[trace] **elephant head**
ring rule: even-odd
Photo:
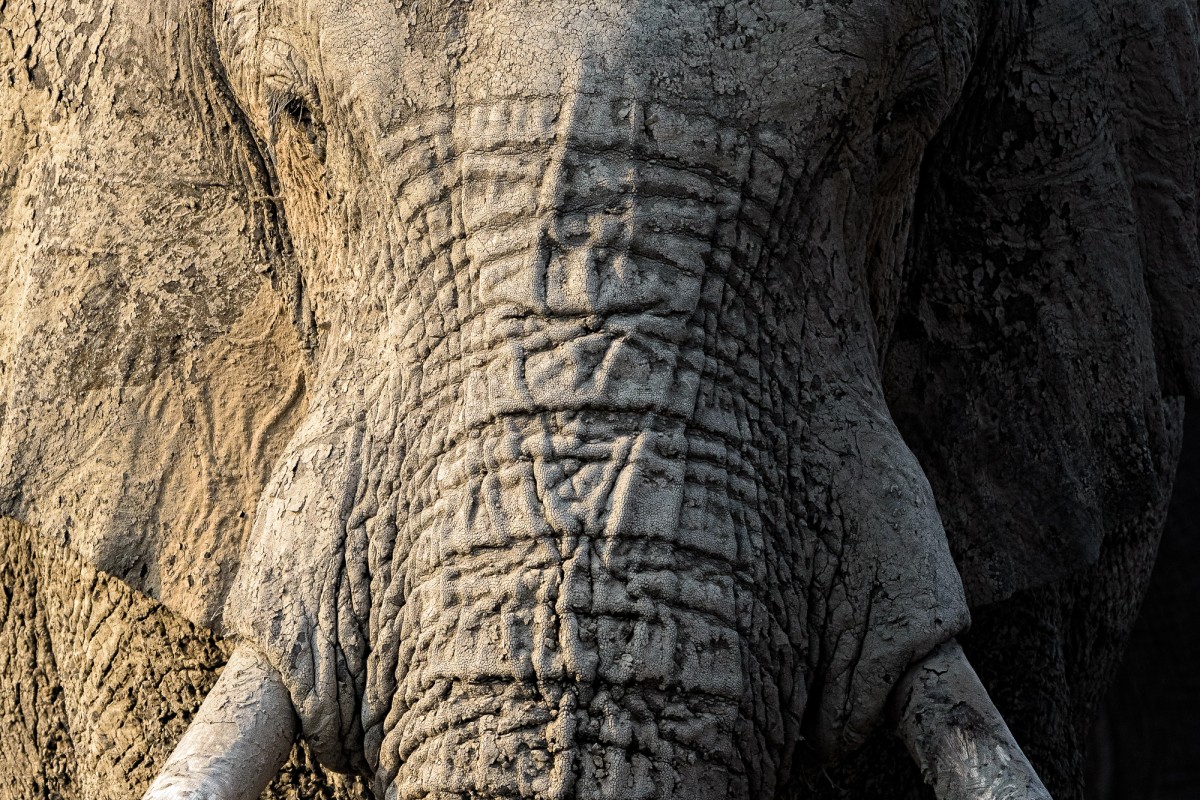
[[[950,640],[969,625],[969,608],[1059,577],[1095,558],[1109,475],[1121,474],[1127,503],[1156,496],[1161,394],[1200,386],[1193,149],[1186,126],[1196,107],[1193,14],[1187,3],[928,0],[687,2],[175,0],[148,10],[128,0],[97,0],[15,12],[3,137],[0,322],[0,512],[35,525],[187,616],[243,642],[180,757],[186,767],[271,762],[297,724],[326,765],[372,774],[380,797],[772,797],[805,759],[834,759],[863,742],[894,706],[919,761],[938,772],[935,725],[971,696],[988,735],[1010,742]]]

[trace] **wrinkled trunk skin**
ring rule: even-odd
[[[378,796],[399,798],[484,796],[694,798],[770,796],[792,773],[805,724],[817,751],[837,750],[869,729],[904,665],[964,626],[959,587],[924,480],[874,392],[861,320],[832,311],[853,305],[834,281],[794,292],[811,244],[793,238],[822,197],[795,198],[768,146],[714,121],[582,94],[565,103],[515,101],[456,119],[421,121],[442,134],[399,143],[392,171],[412,180],[389,222],[406,232],[383,240],[412,242],[397,279],[386,254],[361,279],[392,289],[394,314],[368,367],[341,362],[332,374],[376,377],[356,401],[353,378],[322,396],[260,512],[259,579],[231,610],[259,617],[234,624],[277,653],[296,654],[295,642],[315,642],[319,655],[281,658],[307,733],[328,760],[374,772]],[[296,615],[286,575],[290,563],[335,563],[305,614]],[[314,559],[296,556],[297,528],[341,530]],[[405,163],[423,152],[449,152],[455,139],[472,143],[471,151],[434,169]],[[886,587],[908,570],[913,589],[903,598]],[[286,627],[296,616],[321,622],[295,635]],[[694,138],[655,136],[655,129],[693,131]],[[361,736],[364,753],[340,749]]]
[[[459,264],[451,253],[449,274],[481,288],[443,311],[445,346],[401,373],[422,376],[401,395],[406,429],[408,451],[397,467],[406,498],[376,498],[408,506],[392,550],[405,558],[383,569],[382,602],[405,606],[373,631],[382,672],[396,677],[368,690],[368,749],[378,745],[384,786],[400,785],[408,798],[431,792],[600,796],[620,786],[630,796],[750,796],[752,775],[782,756],[767,739],[794,743],[806,688],[792,683],[794,654],[769,654],[764,638],[800,643],[807,604],[792,570],[803,571],[814,554],[772,533],[797,526],[797,486],[786,472],[801,426],[784,409],[797,407],[797,320],[768,303],[756,307],[746,263],[750,243],[771,250],[771,232],[738,220],[779,196],[778,168],[759,150],[751,158],[761,174],[739,193],[736,160],[747,144],[707,154],[719,183],[700,172],[629,158],[611,133],[586,142],[574,130],[594,131],[614,109],[582,98],[566,135],[549,154],[550,170],[522,178],[519,185],[555,198],[551,214],[504,220],[520,200],[491,201],[498,171],[520,166],[467,161],[462,208],[450,212],[469,226]],[[547,117],[554,109],[533,107],[486,123],[468,137],[498,150],[526,133],[512,123],[522,115]],[[784,343],[774,370],[761,363],[762,340]],[[627,180],[641,190],[632,201],[613,191]],[[681,203],[672,196],[692,192],[710,201]],[[783,589],[772,604],[766,585]]]

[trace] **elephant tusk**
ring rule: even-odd
[[[297,728],[297,718],[281,676],[260,651],[246,644],[238,646],[191,724],[142,800],[255,800],[283,765],[290,753]]]
[[[1012,735],[958,643],[953,639],[941,645],[907,671],[894,690],[891,703],[899,734],[939,800],[1052,800],[1050,795]]]

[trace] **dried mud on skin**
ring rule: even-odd
[[[127,800],[144,792],[218,676],[227,658],[226,645],[121,582],[87,565],[77,554],[10,520],[0,520],[0,732],[0,797],[11,800]],[[360,782],[322,771],[302,743],[297,745],[288,763],[263,796],[263,800],[366,800],[371,796]]]

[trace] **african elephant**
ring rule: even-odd
[[[0,511],[237,647],[148,797],[256,797],[301,734],[322,767],[367,776],[378,798],[732,798],[822,795],[822,776],[878,777],[868,755],[893,730],[941,798],[1048,796],[996,706],[1057,798],[1076,796],[1083,725],[1112,671],[1149,573],[1177,456],[1183,397],[1200,391],[1200,309],[1196,225],[1197,10],[1186,0],[643,0],[164,0],[54,0],[1,7],[6,79],[0,83]]]

